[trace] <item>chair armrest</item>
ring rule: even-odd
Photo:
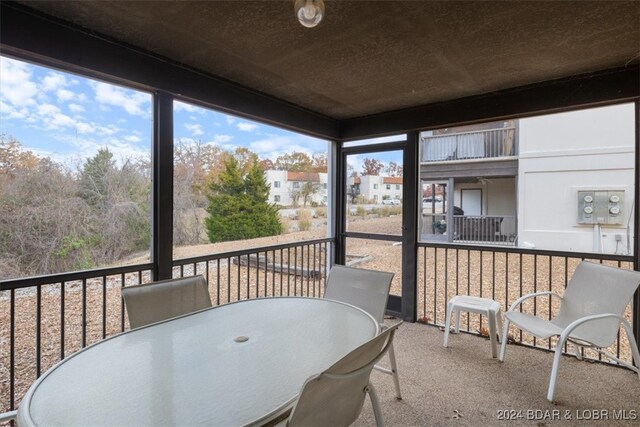
[[[6,422],[17,419],[17,410],[13,410],[15,411],[12,411],[4,413],[0,413],[0,423]]]
[[[523,296],[514,302],[510,307],[508,311],[514,311],[515,308],[520,305],[525,301],[531,298],[536,298],[534,297],[549,295],[554,296],[560,299],[560,300],[564,299],[561,296],[554,292],[550,291],[541,291],[539,292],[533,293]]]
[[[386,325],[382,323],[378,326],[380,326],[380,332],[382,332],[389,328],[398,326],[404,322],[403,320],[399,320],[399,321],[389,326]]]
[[[564,340],[569,337],[571,333],[574,329],[583,324],[591,321],[604,319],[609,318],[615,318],[617,319],[628,328],[631,329],[631,327],[625,318],[619,315],[611,313],[604,313],[606,314],[601,314],[586,316],[581,318],[574,321],[566,327],[563,331],[560,336],[560,340]]]

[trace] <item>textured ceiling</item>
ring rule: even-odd
[[[412,1],[326,1],[326,18],[317,28],[306,29],[295,20],[292,1],[199,1],[154,2],[148,1],[22,1],[26,6],[182,64],[229,80],[336,119],[350,118],[480,94],[568,76],[638,63],[640,47],[640,2],[598,1],[519,2],[489,1],[476,2]]]

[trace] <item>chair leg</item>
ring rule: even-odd
[[[499,358],[498,358],[500,362],[503,362],[505,357],[506,347],[508,339],[508,333],[510,320],[507,317],[504,322],[502,338],[501,345],[500,353],[499,354]]]
[[[369,383],[365,389],[365,392],[369,395],[372,405],[377,427],[382,427],[384,424],[380,408],[379,400],[376,392],[372,384]]]
[[[448,342],[450,331],[451,326],[452,308],[453,304],[449,303],[447,305],[446,319],[445,326],[444,344],[444,348],[448,346]]]
[[[397,368],[393,342],[389,346],[388,352],[390,363],[391,368],[391,372],[393,379],[396,393],[396,397],[398,400],[402,400],[402,395],[401,397],[399,378]]]
[[[553,402],[554,395],[559,366],[564,344],[565,344],[566,340],[560,337],[556,345],[549,385],[547,396],[547,399],[551,402]]]
[[[496,314],[497,323],[498,333],[498,338],[500,343],[502,342],[501,339],[500,334],[502,333],[503,329],[503,322],[501,310],[498,310]]]
[[[572,345],[574,349],[574,354],[578,360],[582,361],[583,360],[580,346],[577,345],[572,343]]]
[[[640,352],[638,348],[636,340],[633,334],[633,330],[632,330],[631,326],[626,323],[623,323],[623,326],[626,332],[629,343],[632,353],[633,360],[635,364],[636,369],[635,369],[638,375],[640,379]]]
[[[458,334],[460,333],[460,329],[461,311],[459,307],[458,308],[456,311],[456,322],[455,333]]]
[[[489,309],[488,313],[489,333],[491,346],[491,350],[492,358],[497,358],[496,327],[496,313],[490,310]]]

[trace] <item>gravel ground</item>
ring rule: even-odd
[[[562,294],[565,284],[565,277],[569,277],[580,260],[559,258],[510,255],[488,252],[420,248],[418,252],[418,317],[425,323],[444,324],[446,301],[456,294],[490,297],[502,303],[503,310],[521,295],[538,290],[551,289]],[[303,249],[267,252],[267,262],[277,264],[274,270],[239,264],[233,259],[209,263],[210,293],[214,304],[260,296],[287,295],[320,296],[324,281],[323,275],[302,275],[303,268],[288,268],[283,260],[294,256],[305,270],[322,271],[327,259],[320,245]],[[40,373],[44,372],[61,359],[63,343],[65,357],[83,347],[82,316],[83,287],[81,282],[67,282],[62,303],[60,284],[43,286],[40,293],[41,319]],[[119,287],[151,281],[149,272],[111,277],[86,281],[86,315],[85,342],[87,346],[119,331],[128,323],[123,312]],[[37,316],[38,294],[32,289],[15,291],[15,394],[17,403],[37,376]],[[395,242],[364,239],[347,239],[347,254],[367,258],[356,267],[395,272],[391,293],[401,296],[401,246]],[[179,259],[243,249],[270,246],[289,242],[325,238],[326,232],[320,221],[318,226],[308,231],[238,242],[229,242],[174,248],[174,258]],[[10,344],[10,293],[4,290],[0,296],[0,412],[8,410]],[[397,234],[401,224],[400,216],[372,219],[350,218],[349,231]],[[476,315],[462,316],[462,329],[486,334],[486,320]],[[544,298],[523,307],[545,317],[559,308]],[[632,359],[625,336],[611,351],[619,351],[623,361]],[[532,340],[512,330],[513,337],[546,348],[550,343]],[[205,262],[196,266],[198,274],[206,274]],[[145,257],[129,259],[128,264],[146,262]],[[193,274],[193,266],[187,265],[184,275]],[[103,307],[107,310],[103,325]],[[64,318],[60,313],[64,305]],[[629,308],[626,316],[632,317]]]

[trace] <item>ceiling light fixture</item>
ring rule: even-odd
[[[323,0],[296,0],[294,6],[295,15],[303,26],[310,28],[317,26],[321,21],[324,16],[325,8]]]

